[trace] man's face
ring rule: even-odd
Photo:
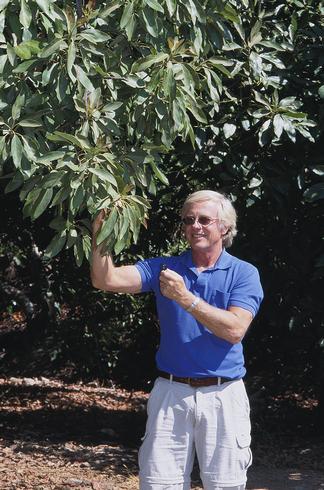
[[[185,236],[192,249],[196,251],[213,251],[214,248],[222,248],[222,239],[221,224],[218,218],[218,206],[216,202],[212,201],[207,201],[203,202],[199,202],[188,204],[185,208],[182,218],[186,218],[190,217],[195,218],[194,224],[184,225]],[[209,223],[206,225],[199,223],[199,218],[202,218],[201,221]]]

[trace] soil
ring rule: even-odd
[[[113,386],[102,386],[96,381],[88,383],[70,383],[56,378],[34,377],[8,377],[0,379],[0,490],[66,490],[70,489],[91,490],[138,490],[137,451],[145,426],[147,393],[140,391],[129,391]],[[304,430],[273,432],[271,424],[266,431],[266,415],[260,414],[257,395],[252,401],[256,413],[254,425],[254,465],[250,468],[247,490],[324,490],[324,438],[312,431],[308,436]],[[289,404],[297,409],[301,407],[311,413],[317,401],[289,395]],[[276,424],[276,409],[287,402],[286,396],[272,398],[272,424]],[[202,489],[197,467],[193,472],[192,489]],[[294,410],[288,412],[294,419]]]

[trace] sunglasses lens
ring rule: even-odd
[[[195,219],[196,218],[188,216],[190,217],[184,217],[183,220],[182,220],[185,225],[190,226],[188,225],[193,225],[195,223]]]
[[[212,220],[208,217],[204,216],[200,216],[198,219],[198,221],[201,225],[205,226],[210,224]]]

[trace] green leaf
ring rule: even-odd
[[[25,102],[25,95],[23,94],[17,96],[13,105],[12,108],[11,114],[14,121],[18,119],[19,119],[21,112]]]
[[[17,189],[21,186],[22,186],[24,182],[24,178],[22,174],[20,172],[16,172],[14,175],[13,179],[8,183],[4,190],[5,194],[13,191]]]
[[[79,185],[79,186],[76,190],[70,202],[70,208],[73,214],[76,214],[82,207],[83,202],[86,194],[85,189],[83,185]]]
[[[60,216],[56,216],[49,224],[49,227],[57,231],[61,231],[65,229],[67,225],[67,223],[66,219],[59,215]]]
[[[234,135],[234,132],[235,134],[237,128],[236,125],[228,123],[225,123],[223,127],[223,131],[224,133],[225,139],[227,139]]]
[[[12,139],[11,142],[11,154],[13,161],[14,164],[16,168],[20,168],[21,164],[23,148],[20,138],[15,134]]]
[[[132,72],[135,73],[140,71],[144,71],[151,66],[155,64],[161,63],[170,57],[167,53],[160,52],[160,53],[154,55],[150,55],[135,62],[132,67]]]
[[[115,101],[117,102],[113,102],[106,104],[105,105],[102,109],[102,112],[108,112],[113,113],[123,105],[123,102],[121,102]]]
[[[53,189],[51,188],[47,188],[49,189],[42,189],[39,196],[38,197],[31,210],[31,219],[34,220],[38,218],[45,210],[48,206],[52,198],[53,194]]]
[[[131,19],[130,21],[125,28],[127,36],[127,39],[130,41],[132,38],[135,30],[136,24],[136,19],[135,14]]]
[[[104,222],[102,227],[97,237],[97,245],[100,245],[103,241],[107,239],[113,231],[115,225],[118,217],[118,213],[116,208],[113,208],[105,222]]]
[[[169,97],[170,101],[173,101],[176,97],[176,83],[173,72],[172,66],[173,65],[169,66],[168,67],[165,74],[165,79],[163,84],[163,88],[165,95]],[[170,64],[169,62],[168,65]]]
[[[224,18],[229,20],[236,24],[240,25],[241,23],[240,18],[237,12],[229,3],[230,2],[224,2],[224,7],[222,11],[220,13]]]
[[[132,19],[134,12],[134,5],[132,1],[130,2],[125,5],[122,16],[120,22],[120,26],[123,30]]]
[[[320,182],[320,183],[315,184],[305,191],[303,195],[306,201],[312,203],[318,200],[323,199],[324,199],[324,182]]]
[[[79,65],[75,65],[75,69],[78,81],[88,90],[91,92],[95,90],[95,89],[92,83],[84,71]]]
[[[50,206],[50,209],[58,204],[60,204],[68,198],[70,194],[70,189],[67,187],[62,187],[55,195]]]
[[[113,2],[108,6],[99,12],[98,15],[101,19],[104,19],[110,16],[110,14],[119,8],[124,4],[124,1],[120,0],[116,0],[118,1]]]
[[[150,160],[150,164],[155,175],[164,185],[169,185],[169,181],[167,177],[165,175],[158,167],[155,163],[154,161]]]
[[[324,99],[324,85],[323,85],[318,89],[318,93],[320,97],[320,98]]]
[[[61,233],[54,236],[50,243],[47,247],[44,255],[46,259],[50,259],[59,254],[65,245],[66,241],[66,235],[65,233]]]
[[[185,2],[188,11],[191,17],[192,21],[194,25],[195,25],[198,18],[199,22],[204,23],[206,22],[206,15],[199,0],[190,0],[187,2]]]
[[[166,0],[166,3],[167,7],[170,17],[172,17],[173,16],[175,12],[177,7],[177,3],[176,0]]]
[[[253,26],[251,30],[249,42],[249,46],[252,47],[256,44],[257,44],[262,40],[262,36],[261,32],[262,22],[259,20],[257,20]]]
[[[52,140],[50,141],[64,142],[68,142],[75,146],[80,148],[83,149],[88,147],[87,145],[83,144],[84,143],[80,141],[80,139],[73,135],[66,133],[58,131],[56,131],[52,134],[47,134],[47,139]]]
[[[49,57],[53,54],[67,47],[67,45],[63,39],[61,37],[58,41],[56,37],[55,40],[48,44],[41,52],[39,56],[41,58],[45,58]]]
[[[62,171],[52,171],[42,179],[41,184],[40,184],[43,189],[52,188],[58,185],[58,184],[62,185],[62,179],[66,172]]]
[[[8,59],[11,65],[14,66],[16,57],[16,54],[14,49],[9,42],[8,44],[7,42],[7,51]]]
[[[129,226],[129,218],[127,214],[124,209],[124,212],[121,218],[121,226],[119,234],[119,239],[121,240],[124,236],[128,230]]]
[[[38,61],[36,60],[28,60],[30,61],[25,61],[20,64],[15,68],[11,71],[14,73],[24,73],[28,71],[28,69],[32,67],[37,64]]]
[[[21,8],[19,17],[20,23],[25,27],[23,28],[28,29],[31,23],[32,17],[31,11],[28,5],[25,0],[20,0]]]
[[[196,120],[202,123],[203,123],[207,124],[207,120],[205,115],[203,111],[196,105],[195,104],[193,100],[190,100],[187,106],[188,110],[192,113]]]
[[[79,237],[79,239],[76,243],[73,248],[74,254],[74,258],[75,256],[77,266],[80,267],[82,264],[84,258],[84,254],[83,245],[81,237]]]
[[[18,122],[18,125],[22,127],[42,127],[43,125],[42,121],[41,120],[31,119],[23,119]]]
[[[323,176],[324,176],[324,165],[317,165],[311,169],[312,171],[313,172],[318,175]]]
[[[100,179],[110,183],[117,188],[118,187],[117,182],[115,178],[111,173],[104,169],[90,167],[88,170],[92,173],[98,176]]]
[[[65,151],[53,151],[45,154],[38,158],[37,157],[37,162],[40,163],[50,163],[50,162],[58,160],[64,157],[66,153]]]
[[[287,117],[283,116],[282,118],[283,122],[283,128],[284,130],[287,134],[290,140],[295,143],[296,139],[296,130],[291,120],[290,121]]]
[[[67,242],[66,245],[66,249],[68,249],[70,248],[77,242],[78,238],[77,230],[72,228],[68,232]]]
[[[284,122],[282,118],[279,114],[276,114],[273,120],[274,131],[277,138],[279,139],[281,136],[284,126]]]
[[[181,65],[183,76],[184,85],[189,93],[193,93],[195,88],[195,81],[192,75],[189,65],[188,64],[188,68],[184,63]]]
[[[194,42],[193,42],[195,50],[198,56],[200,54],[202,48],[203,38],[202,31],[199,27],[195,26],[194,25],[193,34]]]
[[[76,50],[74,40],[73,42],[73,38],[70,43],[68,48],[67,63],[67,71],[72,82],[75,83],[76,79],[76,78],[72,72],[72,68],[73,68],[76,56]]]
[[[269,128],[271,123],[271,120],[266,120],[262,125],[259,132],[259,144],[260,146],[264,146],[269,142],[270,138]]]
[[[128,210],[130,218],[130,225],[133,233],[133,237],[134,243],[137,243],[138,235],[139,237],[140,223],[140,217],[137,206],[133,205],[133,206],[128,208]]]
[[[157,22],[157,17],[156,13],[149,8],[145,8],[142,10],[142,14],[146,28],[149,34],[154,37],[158,37],[160,33],[159,28]]]
[[[164,13],[164,10],[161,4],[156,0],[145,0],[145,3],[154,10],[159,12]]]
[[[114,246],[114,252],[116,255],[120,254],[121,251],[126,247],[127,243],[126,239],[122,238],[123,239],[118,239]]]
[[[48,14],[51,9],[51,3],[53,3],[49,0],[35,0],[39,8],[46,14]]]
[[[4,148],[5,150],[6,144],[6,137],[4,136],[0,136],[0,156],[2,155]]]
[[[89,260],[91,255],[92,246],[91,239],[89,235],[82,235],[82,244],[85,256],[87,260]]]
[[[8,5],[10,1],[11,0],[0,0],[0,12],[5,9]]]

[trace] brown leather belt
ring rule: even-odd
[[[171,374],[162,371],[158,371],[159,376],[169,380],[187,384],[193,387],[198,387],[216,385],[220,385],[227,382],[234,381],[233,379],[221,377],[205,377],[201,378],[181,377],[175,376]]]

